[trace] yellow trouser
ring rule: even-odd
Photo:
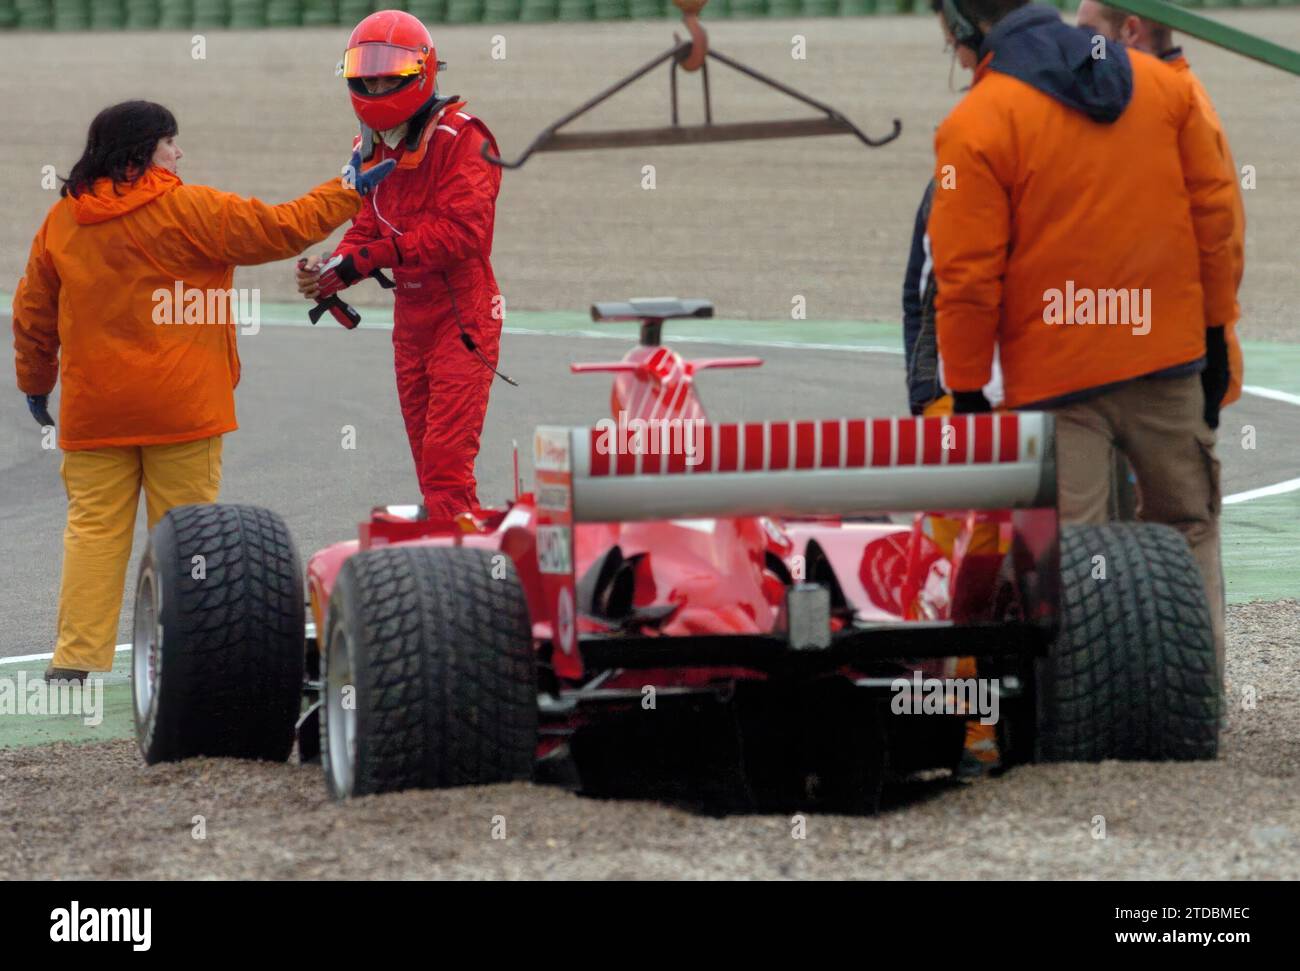
[[[143,483],[150,530],[172,508],[185,504],[214,502],[217,497],[221,478],[222,438],[218,436],[179,444],[114,447],[64,452],[62,473],[69,501],[58,615],[58,632],[53,666],[72,670],[107,671],[112,667],[127,567],[130,556],[140,491]]]

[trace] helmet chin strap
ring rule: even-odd
[[[362,160],[368,160],[373,154],[375,146],[375,134],[373,130],[363,122],[360,122],[360,152]]]

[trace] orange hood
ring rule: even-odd
[[[182,183],[180,177],[158,166],[152,166],[134,183],[114,183],[108,178],[97,179],[91,190],[72,199],[73,213],[77,224],[86,225],[105,222],[146,205]]]

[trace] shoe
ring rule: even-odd
[[[48,682],[59,682],[63,681],[79,683],[84,681],[88,676],[89,672],[85,670],[59,668],[49,665],[44,673],[44,679]]]
[[[955,778],[964,781],[969,781],[986,777],[993,774],[1001,766],[995,761],[987,761],[969,750],[965,750],[955,772]]]

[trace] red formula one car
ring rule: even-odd
[[[1053,420],[1036,413],[718,423],[706,420],[693,377],[706,368],[758,366],[757,358],[686,360],[659,341],[664,320],[712,316],[705,301],[652,300],[595,305],[594,320],[641,320],[641,341],[620,362],[573,365],[574,372],[612,371],[611,419],[591,428],[539,427],[534,444],[535,487],[497,509],[438,525],[380,507],[353,540],[324,548],[308,561],[306,587],[287,529],[275,513],[249,506],[190,506],[171,511],[155,530],[139,573],[132,663],[139,746],[148,762],[205,754],[275,759],[319,754],[330,790],[339,796],[567,775],[589,792],[674,791],[683,784],[741,806],[872,807],[886,776],[957,764],[969,719],[995,723],[1003,764],[1043,759],[1196,759],[1216,753],[1221,700],[1209,616],[1197,567],[1179,533],[1165,526],[1131,523],[1057,529]]]

